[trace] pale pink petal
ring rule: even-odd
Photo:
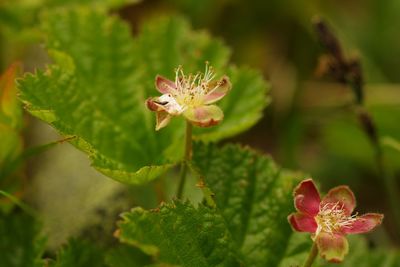
[[[203,127],[207,127],[215,125],[219,123],[223,118],[223,113],[221,109],[217,106],[213,105],[210,105],[206,106],[202,106],[194,108],[188,108],[183,114],[186,118],[188,120],[193,124],[197,126]]]
[[[157,75],[155,81],[155,85],[158,91],[164,94],[174,93],[175,89],[176,91],[176,86],[174,82],[169,80],[166,78],[159,75]]]
[[[355,234],[364,233],[368,232],[372,230],[377,226],[381,224],[384,216],[383,214],[372,213],[368,213],[359,217],[357,217],[355,221],[349,226],[342,227],[342,232],[346,234]]]
[[[165,107],[156,100],[159,98],[148,98],[146,101],[146,105],[149,110],[157,112],[165,110]]]
[[[171,117],[167,112],[161,111],[156,113],[156,131],[161,130],[159,129],[163,128],[169,124]]]
[[[215,102],[219,100],[225,96],[227,92],[231,89],[231,84],[229,79],[227,76],[223,76],[220,80],[216,82],[210,83],[209,87],[210,91],[209,93],[205,95],[204,104],[210,104]]]
[[[306,214],[302,213],[292,213],[292,214],[288,216],[288,220],[291,225],[293,229],[299,232],[307,232],[314,233],[317,229],[317,224],[314,218]]]
[[[158,97],[150,98],[146,100],[146,104],[148,108],[149,109],[153,111],[159,112],[160,111],[164,111],[170,114],[171,115],[176,116],[181,114],[183,110],[182,106],[176,101],[176,99],[169,94],[163,94],[162,96]]]
[[[347,240],[343,235],[329,233],[321,232],[316,236],[315,241],[317,245],[321,257],[330,262],[338,263],[343,261],[345,255],[348,253],[349,247]]]
[[[312,179],[306,179],[301,182],[294,190],[294,200],[296,209],[301,212],[306,213],[313,217],[317,215],[319,211],[320,197],[317,189]]]
[[[321,202],[321,206],[323,206],[330,203],[334,205],[338,204],[339,207],[344,209],[346,214],[346,215],[350,216],[353,211],[356,205],[356,202],[355,197],[353,193],[348,186],[338,186],[336,187],[331,189],[325,197],[323,198]]]

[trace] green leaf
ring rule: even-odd
[[[43,27],[48,37],[47,46],[55,63],[46,70],[27,75],[19,83],[21,98],[29,112],[50,124],[62,134],[77,137],[72,143],[91,157],[94,167],[106,175],[125,183],[138,184],[147,182],[166,172],[182,158],[183,150],[183,119],[177,118],[165,129],[159,132],[154,131],[155,115],[147,110],[144,104],[146,97],[159,94],[154,87],[154,79],[157,73],[169,77],[173,76],[174,68],[181,64],[188,70],[194,72],[203,69],[205,60],[210,61],[221,75],[225,73],[229,51],[220,41],[211,39],[205,32],[193,32],[182,18],[168,18],[158,19],[143,26],[138,37],[133,40],[128,26],[117,18],[108,16],[101,10],[80,8],[52,11],[43,17]],[[226,71],[235,83],[232,91],[221,104],[225,110],[225,121],[219,126],[204,130],[195,129],[198,138],[210,141],[220,140],[246,130],[258,120],[265,105],[266,85],[260,75],[251,70],[230,68]],[[244,101],[237,101],[236,97],[249,98]]]
[[[103,267],[108,266],[104,264],[104,251],[97,247],[95,245],[83,240],[71,239],[66,247],[63,248],[58,252],[56,262],[50,266],[55,267],[85,267],[90,266]]]
[[[22,214],[13,214],[5,215],[0,214],[0,248],[1,254],[0,267],[36,267],[43,266],[41,259],[44,250],[45,240],[39,235],[40,225],[29,216]]]
[[[36,45],[41,41],[43,36],[40,30],[40,18],[42,13],[57,9],[64,8],[81,6],[95,8],[100,8],[104,10],[114,11],[126,4],[134,4],[141,0],[33,0],[1,0],[0,9],[0,30],[2,41],[2,54],[5,55],[2,59],[2,63],[7,64],[15,60],[22,60],[27,57],[26,53],[30,50],[31,45]],[[35,60],[35,65],[40,65],[44,63],[45,57],[41,56]],[[17,54],[13,51],[26,51],[22,54]]]
[[[219,140],[236,135],[250,128],[258,122],[263,117],[263,110],[269,102],[269,98],[267,96],[268,89],[269,87],[259,72],[248,68],[240,67],[242,68],[230,67],[227,74],[230,78],[233,86],[231,91],[218,104],[224,112],[224,120],[216,127],[209,129],[199,128],[195,129],[195,140],[212,141]]]
[[[133,62],[134,49],[129,27],[114,17],[108,17],[100,11],[91,11],[87,9],[78,9],[69,11],[65,10],[48,14],[44,26],[49,35],[48,46],[56,63],[47,70],[27,75],[20,81],[21,97],[32,114],[51,124],[64,135],[73,135],[77,137],[72,143],[91,157],[94,167],[117,180],[127,183],[141,183],[152,179],[169,169],[174,164],[165,164],[169,161],[160,152],[171,144],[168,140],[173,139],[171,132],[165,134],[159,139],[153,129],[150,113],[144,107],[145,98]]]
[[[131,212],[123,214],[123,221],[119,223],[120,230],[119,237],[121,241],[137,246],[145,252],[158,258],[161,262],[173,265],[178,265],[183,267],[236,266],[241,266],[235,251],[234,243],[223,218],[215,210],[200,204],[197,208],[187,202],[174,201],[173,203],[164,204],[158,209],[146,211],[141,208],[135,208]]]
[[[293,201],[292,192],[298,181],[305,175],[289,172],[281,169],[268,157],[247,148],[243,148],[237,145],[228,145],[220,149],[215,144],[206,145],[198,143],[194,144],[193,166],[203,178],[206,184],[215,194],[215,201],[225,220],[233,237],[245,258],[245,266],[277,266],[283,257],[292,231],[286,218],[293,210]]]

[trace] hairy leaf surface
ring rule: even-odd
[[[290,235],[292,231],[287,221],[287,217],[293,209],[293,201],[292,192],[298,181],[302,178],[302,174],[289,172],[281,169],[271,159],[252,150],[235,145],[230,145],[220,148],[213,144],[207,145],[198,143],[194,146],[193,165],[203,178],[207,186],[214,192],[217,206],[225,219],[236,242],[245,258],[246,266],[276,266],[283,257]]]
[[[220,103],[225,112],[225,119],[220,126],[207,129],[195,129],[197,137],[204,140],[215,141],[242,132],[254,124],[261,116],[262,110],[266,104],[266,84],[258,73],[245,69],[227,67],[229,51],[219,40],[213,40],[205,32],[194,32],[182,18],[163,18],[144,24],[136,38],[132,38],[129,27],[122,21],[116,17],[107,16],[103,11],[94,9],[76,8],[49,12],[43,19],[43,28],[47,36],[47,48],[54,63],[47,68],[25,76],[19,83],[21,98],[30,112],[53,126],[63,135],[76,136],[72,143],[91,157],[94,167],[103,173],[121,182],[136,184],[144,183],[160,175],[176,164],[182,155],[183,118],[175,118],[169,126],[159,132],[154,131],[155,115],[146,109],[144,103],[146,98],[159,94],[153,85],[156,73],[172,78],[176,67],[181,64],[189,73],[203,70],[205,60],[210,61],[220,75],[229,74],[234,83],[232,92]],[[247,99],[240,102],[238,98]]]
[[[163,263],[185,267],[195,267],[224,266],[228,267],[240,266],[232,239],[224,220],[215,210],[202,205],[196,208],[191,204],[187,202],[174,201],[173,203],[164,204],[158,209],[147,211],[140,208],[135,208],[131,212],[123,214],[123,220],[119,225],[120,228],[119,237],[121,241],[137,246],[147,253],[156,257]]]

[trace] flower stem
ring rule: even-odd
[[[304,267],[311,267],[318,254],[318,248],[315,242],[313,242],[313,244],[309,253],[308,257],[303,266]]]
[[[181,164],[180,180],[177,193],[177,198],[180,199],[182,198],[184,186],[186,181],[186,175],[188,167],[188,162],[191,158],[192,150],[192,124],[188,121],[186,121],[186,126],[185,143],[185,147],[184,158]]]
[[[204,178],[199,177],[199,182],[195,185],[200,188],[203,194],[205,203],[208,207],[215,208],[216,206],[215,200],[214,199],[214,195],[210,189],[210,188],[207,187],[203,179]]]

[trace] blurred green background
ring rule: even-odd
[[[370,239],[393,244],[400,244],[400,229],[396,229],[392,213],[389,209],[387,196],[374,159],[374,151],[351,109],[353,98],[351,90],[344,85],[318,75],[319,58],[324,52],[319,44],[311,23],[312,18],[317,15],[327,21],[342,42],[346,56],[361,58],[365,80],[366,107],[377,124],[379,136],[383,138],[386,172],[399,182],[400,173],[400,93],[400,1],[396,0],[311,0],[307,1],[251,0],[157,0],[133,1],[127,5],[121,5],[125,1],[111,0],[105,1],[1,0],[0,5],[0,67],[1,73],[14,61],[22,61],[25,72],[44,66],[48,61],[37,26],[41,10],[86,2],[91,5],[112,7],[110,12],[117,14],[130,23],[134,35],[142,21],[162,15],[184,14],[196,29],[204,30],[221,39],[232,49],[232,62],[238,65],[246,65],[260,69],[270,83],[272,103],[265,111],[265,117],[250,131],[229,141],[244,143],[271,154],[278,163],[286,168],[299,169],[311,175],[325,191],[334,185],[347,184],[353,189],[358,198],[358,212],[385,212],[385,227],[390,234],[386,236],[378,231]],[[146,188],[126,188],[92,170],[86,158],[68,144],[62,144],[29,161],[19,176],[23,184],[12,190],[22,196],[42,214],[45,230],[49,235],[49,246],[55,248],[69,237],[81,234],[94,235],[93,225],[101,226],[111,233],[118,212],[143,199],[139,194],[146,195]],[[21,136],[26,148],[59,139],[52,129],[25,114],[23,128],[15,127],[15,136]],[[110,225],[104,225],[104,216],[111,216]],[[80,209],[79,216],[65,216],[74,214]],[[125,195],[134,196],[130,198],[120,197]],[[399,193],[398,182],[395,190]]]

